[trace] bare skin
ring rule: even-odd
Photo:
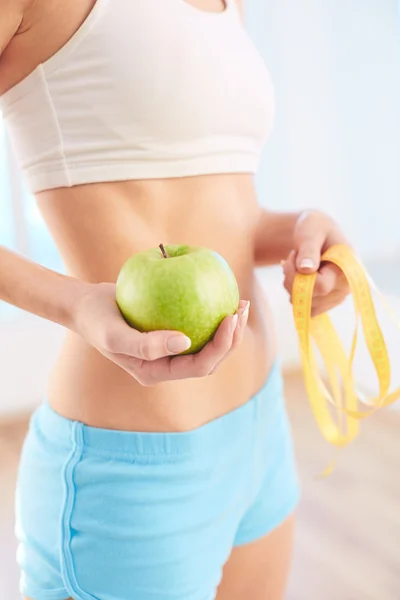
[[[92,184],[46,191],[37,195],[38,204],[71,276],[94,287],[80,299],[80,318],[92,310],[91,293],[100,283],[102,299],[114,293],[112,286],[124,261],[136,252],[156,246],[161,242],[208,246],[216,250],[228,260],[238,280],[241,298],[250,301],[250,314],[239,318],[237,330],[229,334],[230,321],[223,324],[216,343],[207,349],[208,355],[198,358],[192,375],[184,364],[176,381],[161,376],[159,385],[149,386],[140,377],[121,349],[97,344],[92,335],[42,310],[35,312],[69,327],[64,345],[50,379],[48,397],[54,409],[66,417],[98,427],[140,431],[185,431],[198,427],[246,402],[263,385],[276,353],[274,335],[269,310],[254,274],[256,247],[261,246],[258,233],[262,219],[251,175],[233,174],[162,180],[130,181]],[[95,0],[0,0],[4,18],[0,19],[0,95],[10,89],[58,51],[80,26],[95,4]],[[293,523],[292,519],[262,540],[234,549],[225,569],[217,600],[250,597],[254,600],[281,600],[290,560]],[[216,12],[224,10],[223,0],[175,0],[188,2],[194,9]],[[264,263],[286,257],[291,248],[286,242],[271,249],[261,248],[265,255]],[[293,228],[295,217],[284,227]],[[288,280],[294,276],[294,272],[287,270]],[[49,286],[55,289],[56,283],[49,279]],[[216,370],[212,377],[201,376]],[[16,269],[27,267],[16,262]]]
[[[294,517],[292,516],[270,534],[252,543],[234,548],[223,570],[223,577],[215,600],[242,600],[246,598],[253,600],[268,600],[283,599],[287,582],[291,560],[294,528]]]

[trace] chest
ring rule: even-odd
[[[134,121],[136,127],[147,129],[149,117],[160,133],[169,133],[169,129],[185,131],[190,120],[190,132],[196,126],[203,132],[219,123],[222,131],[231,126],[233,117],[240,130],[240,120],[248,133],[252,121],[259,134],[267,135],[274,109],[273,89],[265,65],[243,27],[234,0],[228,0],[224,7],[222,0],[208,0],[200,11],[197,0],[145,0],[96,0],[83,0],[79,3],[62,0],[39,0],[26,30],[13,40],[3,61],[0,94],[21,81],[41,64],[49,63],[68,46],[74,47],[67,60],[63,61],[59,76],[59,85],[70,85],[71,79],[78,85],[92,87],[93,93],[89,95],[94,111],[108,114],[109,119],[117,112],[125,124]],[[101,9],[104,18],[98,20],[85,36],[81,35],[88,20]],[[83,96],[77,95],[71,101],[81,101]]]

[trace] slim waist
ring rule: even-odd
[[[254,427],[255,422],[278,409],[282,405],[283,389],[282,379],[279,363],[276,362],[271,370],[263,388],[247,402],[236,409],[196,429],[184,432],[150,433],[114,430],[93,427],[65,418],[54,411],[46,401],[34,414],[31,426],[36,428],[40,435],[60,446],[70,447],[72,438],[77,427],[81,428],[81,438],[85,447],[113,454],[137,456],[150,456],[159,455],[168,456],[191,454],[195,454],[206,450],[211,452],[225,444],[231,444]]]

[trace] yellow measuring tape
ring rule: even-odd
[[[389,354],[376,314],[371,292],[371,282],[366,271],[350,247],[337,244],[324,253],[321,260],[332,262],[341,269],[349,284],[356,315],[356,326],[350,351],[348,355],[327,313],[311,319],[311,309],[313,290],[317,274],[297,274],[293,286],[292,298],[294,319],[299,341],[306,391],[319,429],[326,440],[331,444],[339,448],[346,446],[357,436],[361,420],[375,412],[378,408],[390,405],[400,398],[400,388],[390,394],[391,375]],[[357,338],[360,321],[364,332],[365,341],[376,372],[379,384],[379,395],[369,400],[367,410],[359,410],[360,401],[353,375],[353,364],[357,343]],[[319,373],[313,346],[314,340],[324,363],[330,388],[329,392]],[[329,467],[325,475],[332,469]]]

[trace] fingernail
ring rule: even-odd
[[[315,265],[313,260],[308,258],[305,258],[301,260],[300,265],[301,268],[314,268]]]
[[[280,263],[281,266],[284,267],[286,262],[286,260],[281,260]]]
[[[182,352],[190,348],[191,344],[191,340],[188,337],[180,335],[181,336],[173,336],[167,339],[167,349],[170,353],[174,354]]]
[[[249,310],[250,305],[250,301],[248,301],[241,315],[241,318],[242,320],[247,317]]]
[[[240,317],[238,327],[237,329],[240,330],[244,325],[247,319],[249,311],[250,302],[248,301],[245,306],[240,312]]]
[[[230,333],[233,334],[236,328],[238,319],[238,315],[236,314],[235,314],[232,319],[230,329]]]

